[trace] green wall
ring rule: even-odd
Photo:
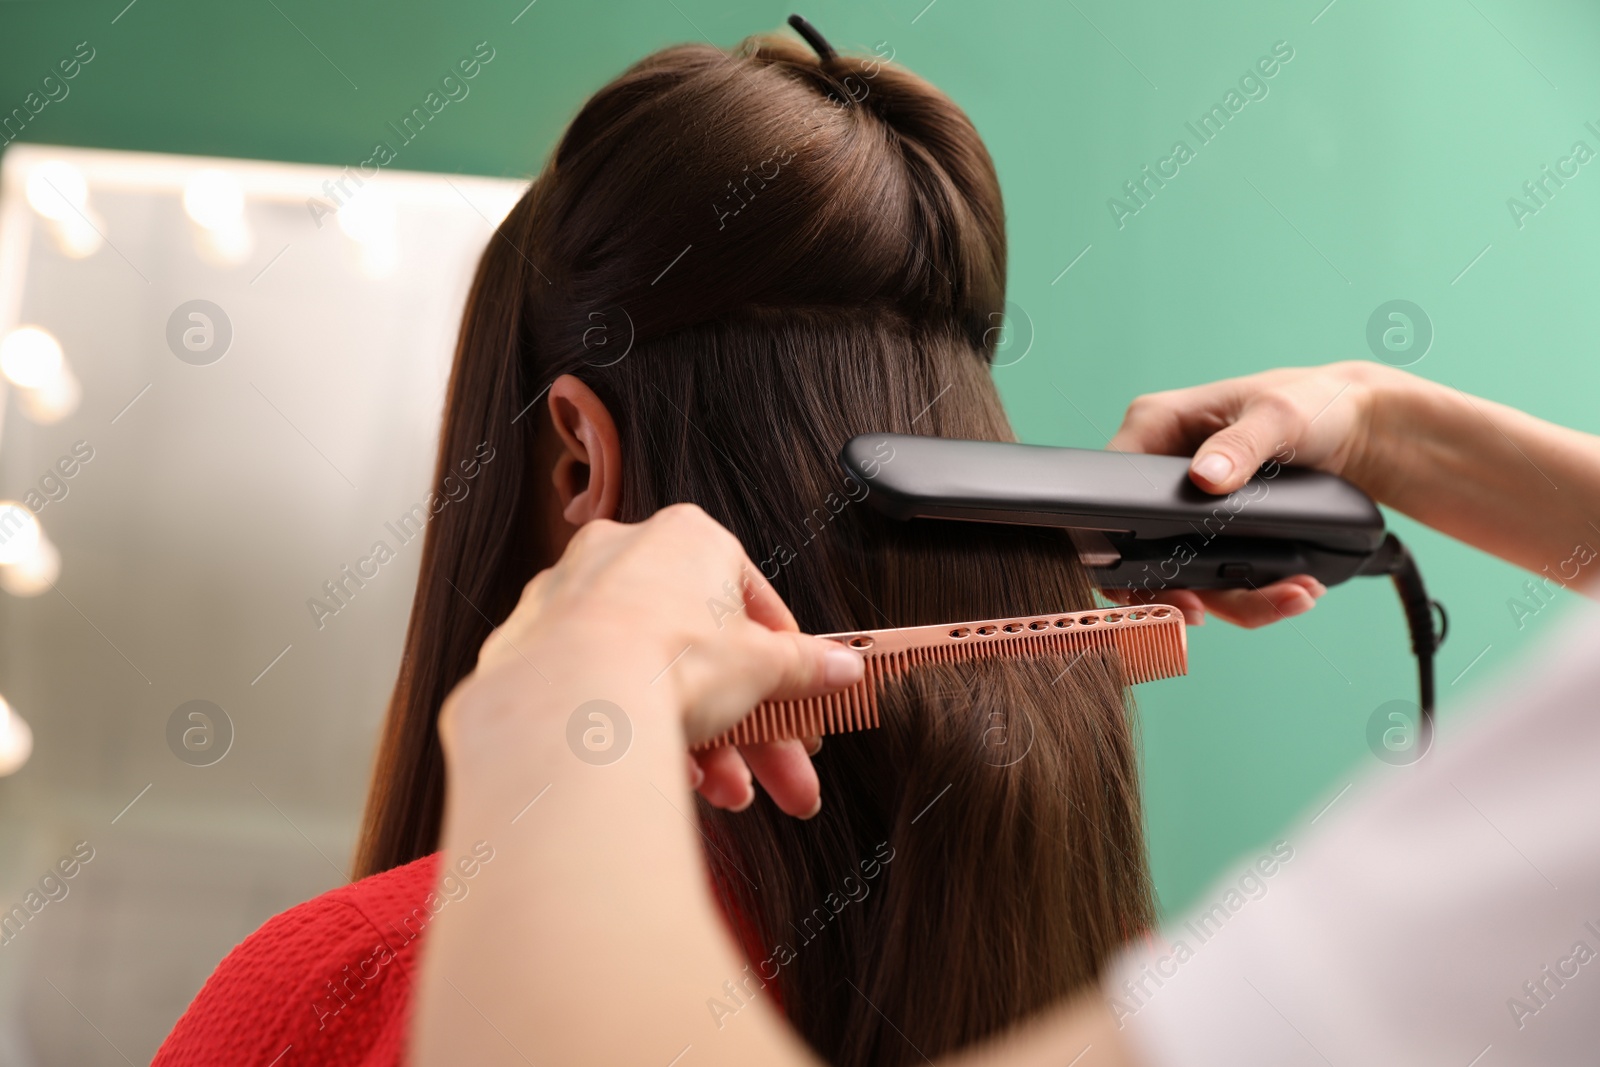
[[[880,41],[967,107],[997,160],[1011,215],[1011,298],[1033,323],[1032,351],[997,376],[1026,440],[1100,446],[1135,393],[1280,365],[1367,357],[1365,322],[1379,303],[1403,297],[1424,307],[1437,333],[1416,372],[1571,425],[1595,430],[1596,237],[1600,237],[1600,162],[1587,165],[1520,227],[1506,201],[1581,140],[1600,150],[1600,68],[1600,10],[1576,0],[1380,3],[1371,0],[1156,3],[815,0],[804,12],[840,46],[868,50]],[[311,0],[23,2],[0,2],[0,108],[9,111],[83,40],[96,56],[23,134],[31,142],[354,164],[480,40],[495,48],[495,61],[395,162],[401,168],[517,176],[532,173],[580,100],[631,61],[662,44],[707,37],[720,45],[780,25],[789,7],[727,0],[536,0],[312,4]],[[1413,695],[1414,679],[1400,614],[1387,582],[1364,581],[1336,590],[1312,614],[1258,633],[1212,624],[1192,633],[1192,676],[1142,691],[1150,829],[1159,889],[1169,911],[1193,901],[1229,859],[1272,837],[1362,773],[1395,774],[1367,752],[1366,719],[1385,700]],[[1525,652],[1562,611],[1543,610],[1520,631],[1506,603],[1520,593],[1521,573],[1397,519],[1453,620],[1439,666],[1444,718]],[[1210,144],[1185,129],[1280,41],[1294,54]],[[1106,202],[1183,138],[1195,156],[1120,228]]]

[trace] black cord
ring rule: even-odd
[[[1442,605],[1430,599],[1413,555],[1391,532],[1386,538],[1380,553],[1387,556],[1386,570],[1394,582],[1404,610],[1415,656],[1418,664],[1420,707],[1417,744],[1425,752],[1431,741],[1435,704],[1434,655],[1444,638],[1449,623]],[[1439,610],[1441,629],[1436,633],[1434,626],[1434,608]]]

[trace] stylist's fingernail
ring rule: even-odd
[[[820,751],[823,742],[821,736],[816,736],[804,739],[805,750],[809,756],[814,756]]]
[[[860,655],[848,649],[842,648],[835,648],[827,651],[824,656],[824,683],[830,687],[841,687],[853,684],[864,676],[864,661]]]
[[[1190,626],[1202,626],[1205,622],[1205,614],[1203,610],[1190,608],[1183,610],[1186,624]]]
[[[1198,459],[1192,466],[1193,473],[1208,482],[1215,484],[1223,483],[1231,474],[1233,470],[1233,462],[1225,455],[1215,452]]]
[[[822,800],[820,794],[808,812],[800,815],[799,818],[803,820],[808,820],[814,818],[820,811],[822,807]]]
[[[1285,617],[1291,617],[1303,614],[1313,609],[1316,604],[1316,599],[1309,593],[1302,589],[1283,598],[1277,605],[1278,611]]]
[[[703,770],[698,763],[691,761],[689,769],[690,775],[690,788],[693,790],[698,790],[705,780],[705,775]]]

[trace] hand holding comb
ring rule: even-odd
[[[1131,607],[820,635],[860,651],[867,666],[862,680],[838,693],[804,700],[763,702],[728,732],[694,747],[700,751],[728,744],[749,744],[851,731],[879,726],[879,695],[883,684],[925,664],[1005,657],[1023,658],[1041,654],[1075,654],[1102,649],[1115,651],[1129,684],[1186,674],[1187,664],[1186,631],[1182,612],[1168,605],[1154,604]]]

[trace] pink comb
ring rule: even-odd
[[[1134,607],[822,635],[861,651],[867,668],[863,680],[836,694],[804,700],[763,702],[731,730],[695,748],[703,750],[729,744],[741,745],[875,728],[880,724],[878,695],[882,684],[924,664],[962,662],[981,658],[1084,653],[1098,648],[1115,650],[1130,684],[1186,674],[1187,666],[1186,633],[1182,611],[1169,605],[1153,604]]]

